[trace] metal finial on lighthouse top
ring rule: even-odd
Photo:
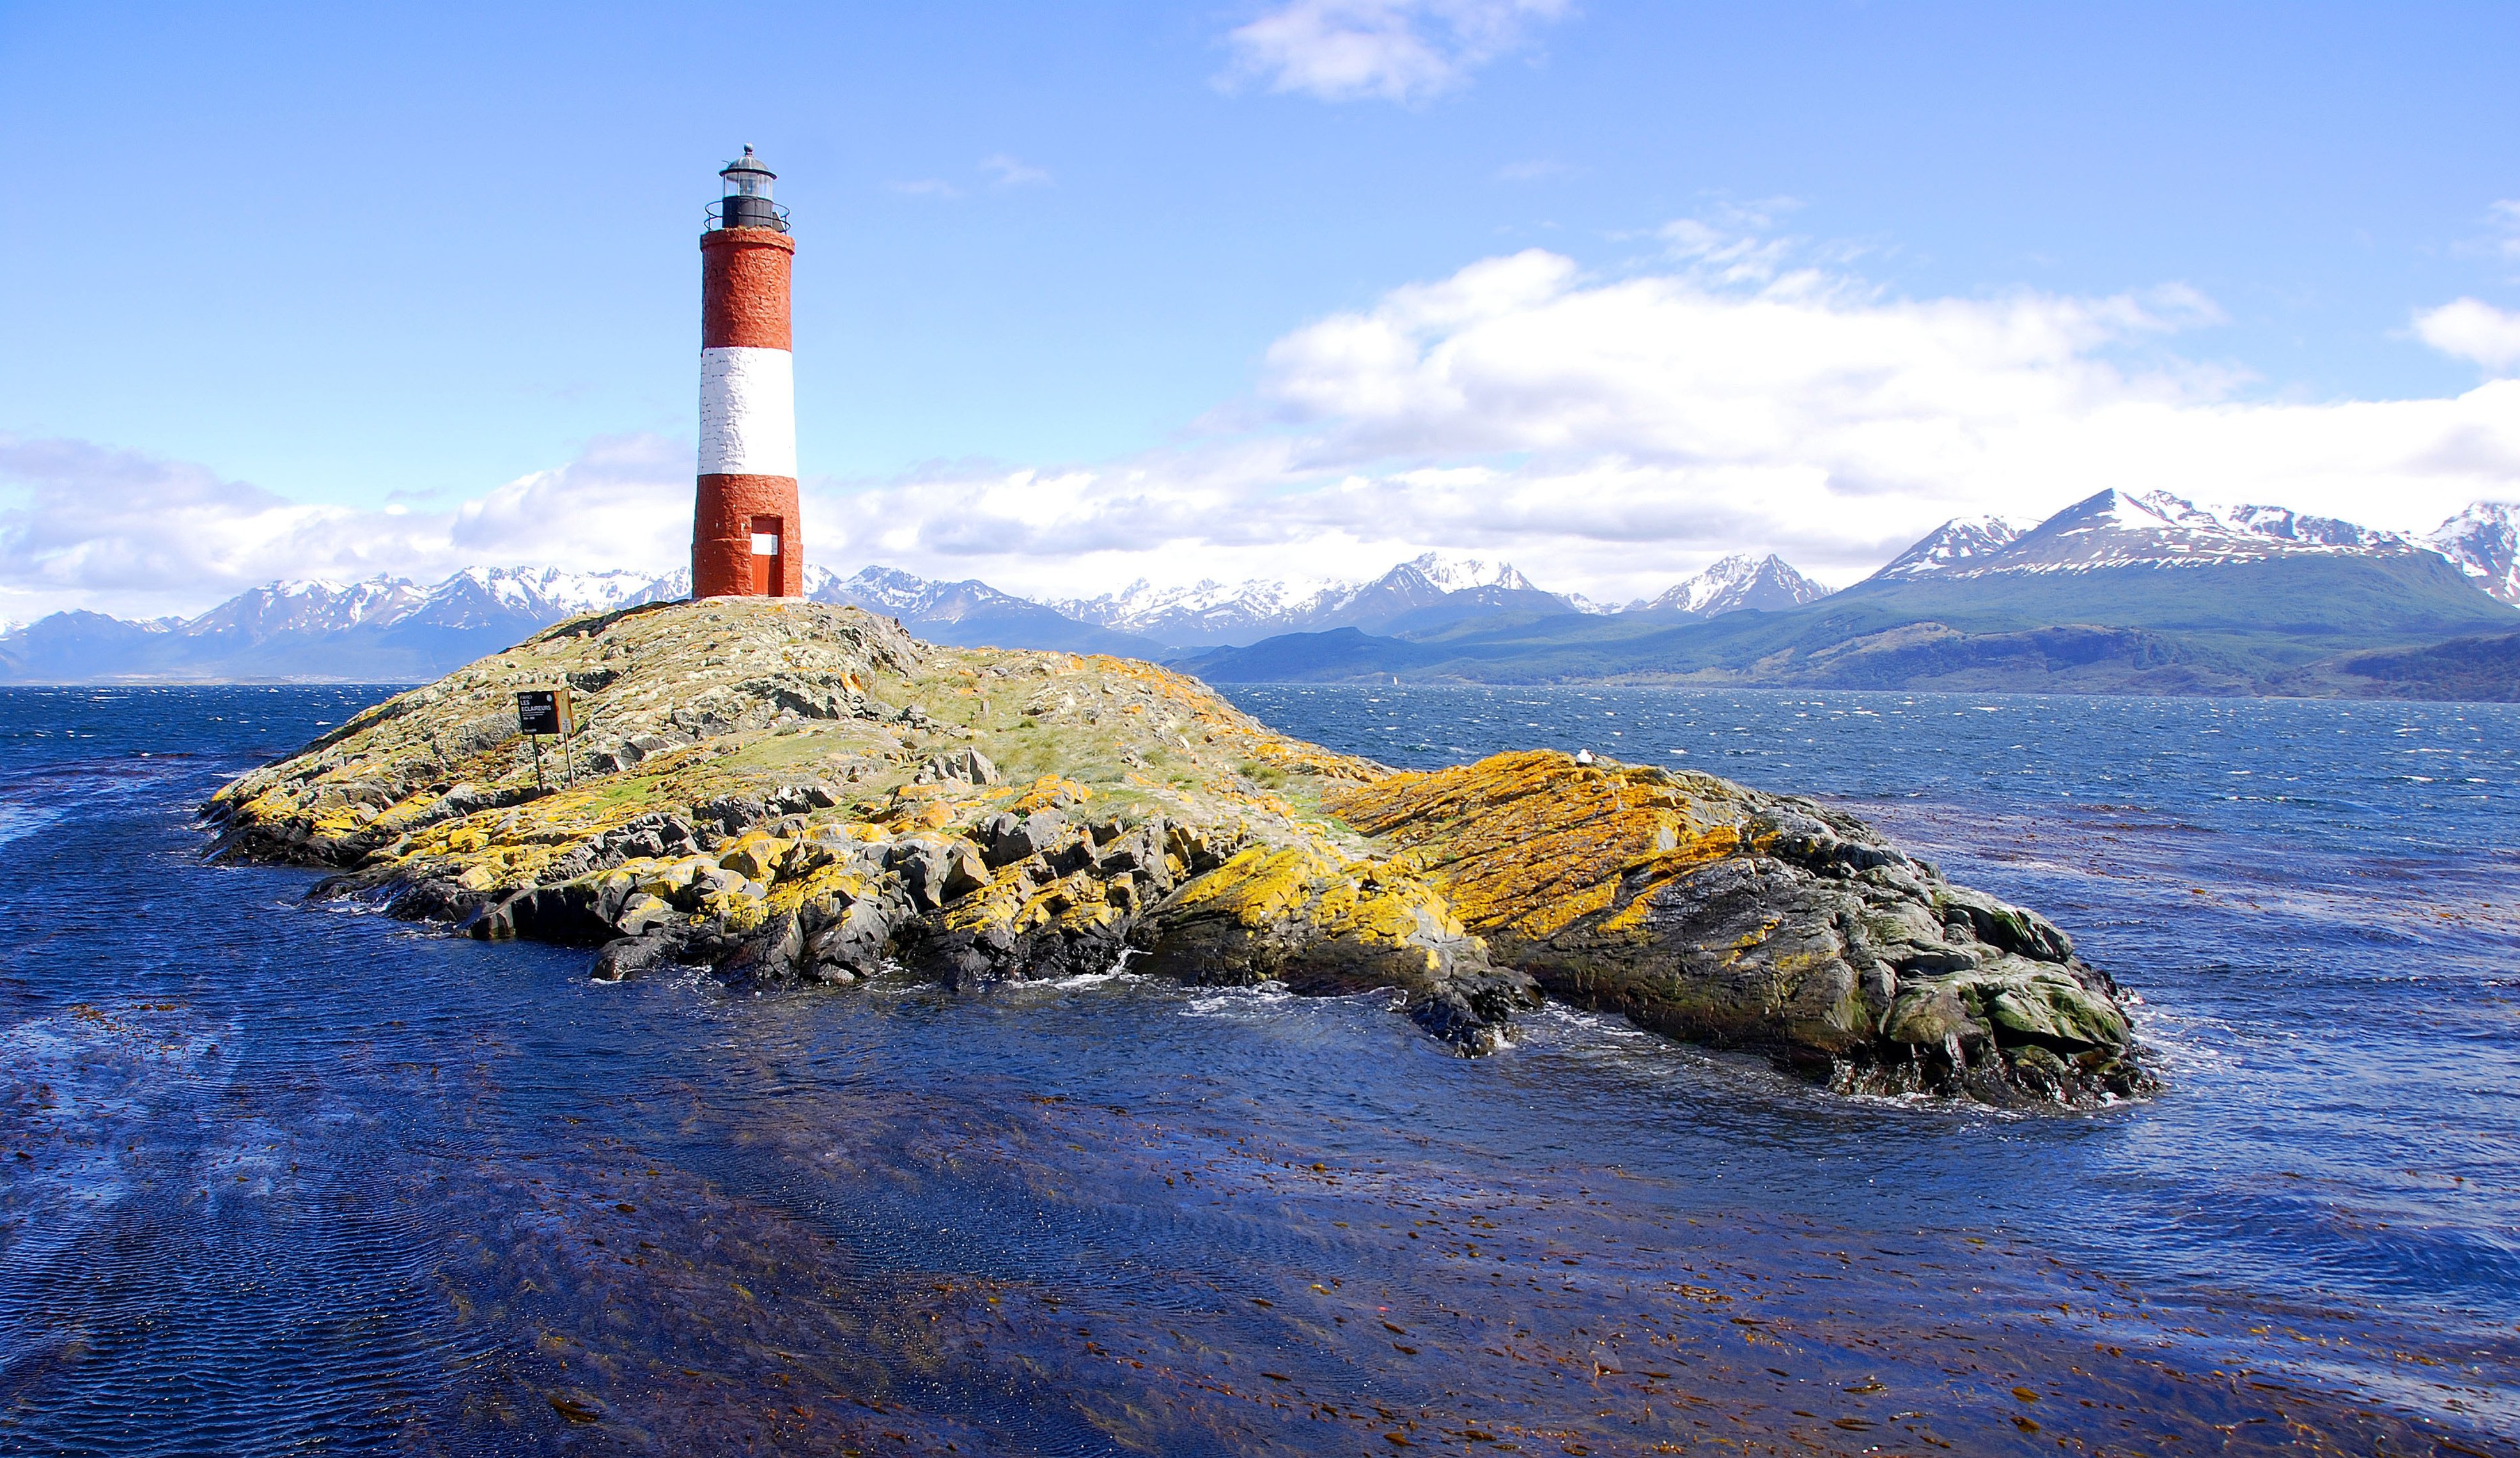
[[[759,160],[748,143],[742,157],[725,165],[720,174],[724,183],[722,200],[710,210],[711,227],[767,229],[788,232],[786,210],[772,201],[772,185],[776,175]]]

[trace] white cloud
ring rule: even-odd
[[[890,191],[907,196],[951,199],[963,197],[961,190],[944,181],[932,178],[890,182],[885,185]]]
[[[441,519],[454,565],[549,564],[583,570],[625,568],[662,571],[688,562],[696,462],[692,443],[642,434],[599,439],[563,466],[528,474],[458,507]]]
[[[2504,370],[2520,363],[2520,313],[2503,311],[2473,297],[2464,297],[2417,315],[2414,322],[2418,336],[2437,350],[2477,363],[2490,370]]]
[[[2099,298],[2022,292],[1985,298],[1905,299],[1711,231],[1677,230],[1681,263],[1642,277],[1590,278],[1572,259],[1538,249],[1487,260],[1291,331],[1272,346],[1252,399],[1218,413],[1197,444],[1081,468],[978,472],[835,492],[809,512],[846,555],[1047,594],[1093,592],[1143,574],[1158,581],[1372,571],[1426,547],[1509,557],[1543,583],[1613,598],[1657,589],[1731,550],[1775,550],[1818,576],[1851,582],[1948,516],[1991,512],[2035,519],[2106,486],[2171,490],[2214,502],[2271,502],[2398,529],[2425,530],[2471,501],[2520,490],[2520,380],[2437,399],[2264,404],[2244,397],[2233,372],[2166,355],[2181,333],[2220,318],[2209,299],[2179,286]]]
[[[0,511],[0,615],[22,621],[61,607],[89,607],[136,617],[194,612],[247,588],[282,578],[358,579],[384,573],[431,578],[475,563],[545,562],[573,567],[669,567],[687,553],[693,456],[691,445],[636,436],[598,441],[569,465],[529,475],[450,510],[430,511],[393,501],[377,509],[292,502],[255,486],[222,479],[205,467],[78,441],[0,436],[0,482],[16,488],[17,503]]]
[[[1991,512],[2035,519],[2105,487],[2166,489],[2210,502],[2276,504],[2400,530],[2427,530],[2473,500],[2520,496],[2520,379],[2496,379],[2454,397],[2266,403],[2229,371],[2181,359],[2182,334],[2217,318],[2210,300],[2178,287],[2095,298],[2024,291],[1972,298],[1902,298],[1796,250],[1711,227],[1670,229],[1653,271],[1603,277],[1543,249],[1490,258],[1288,331],[1272,346],[1249,394],[1215,411],[1179,444],[1113,460],[940,467],[886,480],[808,479],[803,534],[809,558],[845,573],[872,560],[1044,596],[1092,596],[1131,582],[1370,574],[1430,548],[1512,560],[1544,585],[1614,601],[1648,595],[1732,551],[1776,551],[1822,580],[1852,582],[1947,517]],[[0,616],[82,604],[132,614],[192,610],[273,576],[433,575],[470,562],[666,569],[686,552],[693,460],[689,443],[631,436],[448,508],[413,500],[402,513],[296,504],[198,468],[74,443],[0,440],[0,473],[26,501],[0,515]]]
[[[1002,187],[1046,186],[1053,182],[1052,174],[1044,168],[1028,165],[1008,154],[994,154],[981,159],[978,165],[982,170],[991,174],[995,184]]]
[[[1571,13],[1570,0],[1287,0],[1230,32],[1226,40],[1235,57],[1227,81],[1259,80],[1274,92],[1302,92],[1327,101],[1372,99],[1413,104],[1461,86],[1475,69],[1523,46],[1533,25],[1557,20]]]
[[[2506,257],[2520,259],[2520,199],[2506,199],[2494,202],[2488,210],[2490,218],[2499,232],[2498,250]]]

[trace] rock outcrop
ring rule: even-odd
[[[1769,795],[1715,776],[1527,751],[1433,773],[1397,773],[1331,792],[1327,805],[1356,829],[1396,847],[1389,866],[1438,891],[1497,961],[1530,972],[1552,996],[1622,1013],[1640,1026],[1688,1040],[1773,1049],[1792,1068],[1850,1092],[1958,1092],[1996,1103],[2036,1096],[2077,1104],[2149,1089],[2113,981],[2076,956],[2067,935],[2036,913],[1948,883],[1931,863],[1909,857],[1858,820],[1811,801]]]
[[[692,962],[731,979],[846,984],[888,972],[963,987],[1120,967],[1199,984],[1277,982],[1302,994],[1396,989],[1418,1025],[1467,1053],[1500,1047],[1515,1015],[1551,995],[1618,1012],[1669,1036],[1766,1051],[1796,1071],[1850,1091],[1942,1093],[1995,1102],[2086,1104],[2150,1089],[2115,988],[2037,914],[1958,887],[1841,813],[1705,776],[1524,752],[1434,773],[1404,773],[1277,735],[1192,680],[1126,659],[931,646],[854,607],[718,598],[581,618],[366,712],[301,752],[236,780],[204,807],[220,854],[333,867],[321,894],[379,898],[396,916],[444,922],[484,940],[518,937],[590,947],[599,978]],[[516,727],[515,692],[563,684],[573,690],[580,729],[565,758],[547,740],[542,766]]]

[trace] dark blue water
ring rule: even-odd
[[[1437,765],[1518,744],[1579,745],[1845,801],[1970,882],[2045,908],[2132,989],[2173,1086],[2162,1100],[2092,1116],[2002,1117],[1952,1107],[1843,1099],[1585,1014],[1545,1012],[1499,1058],[1452,1059],[1374,996],[1313,1000],[1100,977],[952,998],[910,985],[739,996],[688,973],[602,988],[583,980],[584,953],[463,943],[341,908],[300,906],[308,872],[202,865],[189,808],[232,772],[295,745],[372,694],[295,689],[0,691],[0,1452],[1355,1452],[1456,1445],[1516,1451],[2506,1451],[2520,1429],[2520,713],[2504,707],[1627,691],[1251,688],[1237,699],[1282,729],[1399,765]]]

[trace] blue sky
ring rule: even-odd
[[[0,247],[0,474],[18,498],[0,532],[0,613],[71,602],[181,610],[264,575],[435,569],[478,557],[647,566],[673,555],[677,449],[688,472],[697,353],[697,228],[720,162],[749,141],[777,167],[800,236],[796,339],[809,549],[843,572],[872,559],[1045,593],[1115,587],[1128,576],[1365,570],[1413,546],[1514,557],[1547,582],[1613,594],[1680,575],[1725,550],[1773,550],[1842,581],[1956,509],[2043,514],[2093,480],[2086,439],[2148,430],[2103,483],[2262,496],[2417,530],[2473,495],[2518,495],[2520,331],[2520,7],[1817,4],[1732,7],[1488,0],[1272,0],[1215,6],[198,7],[10,5],[0,11],[0,151],[18,202]],[[1933,359],[1895,412],[1835,409],[1846,382]],[[2268,437],[2322,441],[2318,459],[2248,466]],[[1676,426],[1772,412],[1759,442]],[[1545,508],[1571,496],[1619,508],[1561,532]],[[1949,440],[2020,437],[1965,462]]]

